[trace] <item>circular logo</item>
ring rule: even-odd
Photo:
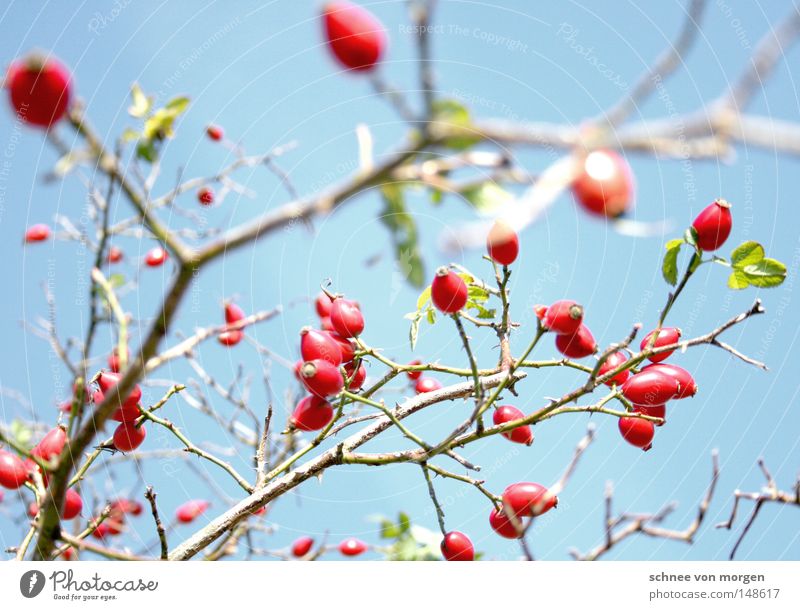
[[[23,596],[27,598],[34,598],[42,592],[45,584],[45,576],[41,571],[35,570],[26,571],[21,577],[20,582],[20,590]]]

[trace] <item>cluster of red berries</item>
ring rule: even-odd
[[[142,421],[138,421],[141,415],[140,403],[142,396],[141,387],[137,384],[125,398],[121,400],[121,404],[111,416],[114,421],[120,422],[113,434],[113,444],[116,449],[123,452],[128,452],[136,449],[145,441],[146,431]],[[99,373],[97,380],[98,387],[91,395],[91,399],[94,404],[101,404],[108,393],[114,391],[122,376],[116,372],[104,372]]]
[[[125,523],[128,515],[137,516],[141,515],[143,511],[143,505],[137,501],[125,498],[112,501],[109,505],[110,510],[108,515],[104,520],[96,519],[93,522],[94,528],[92,531],[92,536],[102,540],[110,536],[116,536],[122,534],[125,530]]]
[[[560,300],[547,307],[540,305],[534,307],[535,313],[540,320],[543,328],[548,331],[556,334],[555,343],[557,350],[568,358],[583,358],[593,355],[597,350],[597,344],[591,332],[583,322],[584,309],[582,305],[570,300]]]
[[[217,338],[220,344],[227,347],[231,347],[240,343],[244,336],[244,329],[236,328],[230,328],[220,332]],[[233,325],[243,320],[247,316],[242,308],[230,300],[224,304],[224,317],[227,325]]]
[[[298,402],[290,418],[290,425],[299,430],[311,431],[323,429],[333,419],[333,408],[327,399],[338,394],[346,387],[350,391],[359,391],[366,380],[367,370],[356,354],[354,339],[360,335],[364,328],[364,319],[358,303],[341,297],[332,297],[325,293],[320,293],[315,300],[315,310],[320,319],[320,330],[307,326],[300,330],[300,347],[301,359],[295,364],[295,375],[310,394]]]

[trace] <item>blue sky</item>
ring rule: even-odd
[[[770,365],[766,373],[703,346],[674,359],[695,374],[701,392],[671,408],[669,424],[658,431],[654,449],[645,455],[620,441],[615,420],[594,417],[598,435],[554,512],[534,528],[531,545],[539,558],[564,559],[570,546],[585,550],[602,540],[602,493],[607,480],[614,481],[618,510],[650,512],[675,499],[680,505],[667,524],[685,528],[708,484],[711,449],[719,448],[722,471],[718,491],[695,545],[632,538],[609,554],[614,559],[724,559],[736,535],[711,526],[728,517],[733,489],[757,490],[763,482],[755,461],[763,455],[781,487],[789,489],[800,467],[796,367],[799,317],[794,282],[800,258],[795,159],[741,146],[733,158],[683,164],[639,155],[628,157],[638,181],[636,220],[671,220],[681,228],[718,195],[734,203],[733,243],[753,238],[789,267],[790,278],[778,290],[727,292],[723,268],[701,269],[670,318],[688,334],[702,334],[762,297],[768,313],[730,331],[727,341]],[[131,121],[126,112],[130,84],[135,81],[162,101],[183,93],[193,103],[166,149],[158,191],[170,188],[180,167],[187,176],[211,174],[230,161],[228,152],[203,137],[204,125],[215,121],[252,154],[294,141],[298,145],[280,161],[303,195],[344,179],[357,166],[356,124],[369,124],[379,153],[401,144],[406,126],[363,79],[340,73],[322,45],[315,2],[120,2],[116,3],[8,3],[1,14],[0,57],[5,63],[34,48],[51,50],[73,69],[76,87],[96,128],[111,142]],[[682,3],[574,2],[543,5],[516,0],[493,2],[441,1],[432,42],[439,96],[468,99],[474,116],[577,124],[610,106],[677,33],[683,12]],[[222,258],[197,280],[184,305],[176,333],[221,321],[221,300],[233,294],[248,312],[283,304],[284,315],[248,332],[285,360],[297,357],[297,331],[315,318],[304,301],[329,276],[337,289],[359,300],[368,319],[364,339],[400,359],[411,359],[404,314],[413,309],[418,291],[396,282],[388,233],[376,218],[382,204],[377,193],[366,193],[308,229],[300,225]],[[7,297],[0,301],[0,334],[7,346],[0,366],[2,388],[19,391],[43,423],[52,424],[70,381],[45,342],[25,331],[21,322],[48,316],[41,285],[46,282],[56,295],[60,336],[81,333],[86,323],[85,297],[89,261],[72,242],[21,248],[24,227],[63,214],[80,220],[87,194],[76,178],[48,185],[40,180],[58,158],[39,132],[15,129],[9,110],[0,117],[0,147],[11,168],[0,189],[0,254]],[[642,240],[620,235],[606,224],[584,215],[565,194],[542,221],[521,233],[521,257],[515,268],[512,315],[527,322],[515,342],[518,351],[527,343],[531,304],[569,297],[586,304],[586,320],[601,344],[619,340],[636,320],[652,325],[668,293],[659,272],[663,243],[680,230]],[[280,547],[302,532],[337,540],[349,534],[377,542],[372,515],[407,511],[415,522],[435,530],[436,522],[419,469],[401,464],[384,468],[339,468],[305,484],[276,504],[267,521],[277,529],[268,546]],[[663,93],[637,108],[636,120],[700,110],[738,76],[758,39],[788,10],[788,3],[709,2],[701,37]],[[515,447],[496,438],[465,450],[496,493],[515,480],[556,481],[588,424],[584,416],[564,416],[538,426],[532,448]],[[518,546],[492,535],[485,497],[456,483],[436,481],[446,506],[448,528],[466,531],[489,558],[516,558]],[[288,200],[279,182],[267,172],[252,170],[238,177],[256,196],[229,197],[221,206],[199,212],[191,193],[178,203],[210,226],[227,227]],[[369,3],[387,27],[391,46],[381,72],[419,107],[413,42],[403,1]],[[142,477],[155,485],[165,513],[186,499],[210,493],[198,471],[213,477],[233,497],[240,493],[208,463],[175,461],[145,464]],[[797,510],[766,506],[738,555],[750,559],[800,559]],[[453,196],[434,208],[424,194],[410,196],[428,272],[452,259],[436,247],[446,226],[473,218],[475,213]],[[140,259],[151,242],[121,241],[128,258],[120,270],[139,282],[123,304],[145,325],[172,270],[141,270]],[[211,342],[198,350],[197,359],[223,383],[232,381],[240,363],[254,379],[253,408],[266,405],[258,354],[246,344],[229,351]],[[753,102],[752,111],[791,121],[798,113],[794,48]],[[538,371],[525,381],[515,405],[532,410],[578,381],[566,371]],[[422,333],[415,356],[466,365],[452,328],[441,324]],[[230,445],[226,434],[178,398],[164,412],[197,440]],[[97,496],[114,496],[136,488],[133,465],[125,464],[113,477],[102,467],[95,478]],[[422,434],[441,434],[461,420],[458,404],[409,421]],[[7,492],[0,518],[0,536],[5,547],[19,541],[19,503]],[[285,422],[291,375],[276,361],[270,370],[278,421]],[[534,174],[551,159],[547,152],[514,150],[517,161]],[[164,368],[150,381],[184,381],[194,373],[180,362]],[[4,392],[0,404],[5,422],[26,414],[19,402]],[[495,359],[492,338],[474,332],[481,363]],[[459,253],[455,261],[486,275],[480,252]],[[145,448],[176,447],[176,439],[152,429]],[[144,520],[129,536],[134,549],[153,536]],[[372,448],[405,447],[396,432]],[[110,348],[111,335],[102,333],[98,357]],[[117,200],[116,218],[131,214],[125,201]],[[556,353],[546,340],[537,355],[547,359]],[[224,509],[224,500],[212,494],[212,515]],[[186,218],[163,216],[173,227],[187,226]],[[150,386],[145,397],[157,401],[163,389]],[[246,472],[248,455],[229,457]],[[170,540],[175,545],[190,532],[175,531]],[[399,399],[407,389],[401,386],[386,399]]]

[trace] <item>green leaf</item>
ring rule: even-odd
[[[184,96],[181,96],[170,99],[164,108],[174,113],[175,117],[181,114],[187,110],[190,103],[190,98]]]
[[[408,515],[403,512],[399,512],[398,524],[400,531],[400,533],[404,533],[410,530],[411,526],[411,521]]]
[[[729,277],[727,283],[728,287],[735,290],[739,290],[747,288],[750,284],[750,283],[746,275],[742,271],[738,270],[734,270]]]
[[[782,263],[774,259],[764,258],[757,263],[746,266],[740,269],[745,275],[751,285],[764,288],[777,286],[783,283],[786,277],[787,271],[786,266]]]
[[[416,223],[406,207],[402,187],[396,184],[386,184],[381,189],[386,207],[380,218],[383,224],[390,230],[395,250],[395,258],[400,274],[413,286],[419,288],[423,286],[425,281],[425,271],[419,247]]]
[[[480,138],[469,133],[471,122],[470,114],[467,108],[456,100],[450,99],[439,99],[434,102],[433,107],[433,121],[446,124],[456,128],[463,128],[464,132],[459,135],[447,138],[442,144],[446,147],[457,150],[462,150],[470,148],[480,141]]]
[[[478,312],[477,317],[480,319],[494,319],[496,316],[496,309],[488,309],[484,307],[480,304],[476,302],[472,302],[468,301],[466,305],[467,308],[476,310]]]
[[[422,292],[418,298],[417,303],[417,309],[420,310],[427,304],[431,301],[431,286],[427,286]]]
[[[383,518],[380,523],[380,537],[383,539],[390,539],[397,538],[401,532],[399,528],[389,519]]]
[[[420,317],[415,317],[412,322],[410,327],[409,338],[410,345],[412,350],[414,350],[417,342],[419,329]]]
[[[678,271],[677,261],[681,246],[686,242],[682,239],[676,239],[669,241],[666,245],[666,253],[663,260],[662,267],[662,274],[666,282],[673,286],[677,283]]]
[[[131,128],[126,128],[123,132],[121,136],[122,141],[126,143],[138,140],[142,136],[139,132]]]
[[[687,243],[692,246],[696,248],[697,246],[697,233],[696,229],[692,226],[691,226],[686,230],[684,238]]]
[[[118,288],[124,285],[126,281],[125,276],[119,273],[116,273],[109,276],[108,281],[112,288]]]
[[[136,118],[143,118],[148,115],[152,106],[152,98],[145,95],[138,83],[134,83],[131,88],[132,105],[127,109],[130,115]]]
[[[153,163],[157,159],[158,155],[156,147],[152,141],[147,140],[143,140],[138,143],[136,150],[137,157],[148,162]]]
[[[754,241],[747,241],[738,246],[731,254],[731,263],[734,268],[743,268],[749,265],[753,265],[758,263],[766,256],[762,245]]]
[[[484,288],[480,286],[472,284],[473,285],[468,285],[468,299],[474,301],[478,301],[483,302],[489,299],[489,292]]]
[[[462,190],[460,194],[479,212],[485,214],[490,214],[502,207],[503,205],[511,203],[515,199],[513,195],[493,182],[485,182]]]

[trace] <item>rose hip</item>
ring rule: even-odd
[[[468,289],[466,284],[463,279],[454,272],[449,270],[445,267],[440,267],[437,271],[435,276],[431,285],[431,297],[435,307],[444,313],[451,314],[458,312],[465,306],[468,298]]]
[[[554,303],[546,308],[542,321],[542,325],[549,330],[558,334],[562,334],[571,335],[577,332],[582,323],[584,311],[583,307],[574,301],[566,300],[562,300]]]
[[[499,407],[494,411],[493,418],[494,425],[498,425],[523,418],[525,414],[515,407],[508,405],[504,405]],[[524,425],[507,432],[502,432],[502,436],[513,442],[523,444],[530,446],[534,439],[533,434],[529,425]]]
[[[696,244],[702,251],[715,251],[723,245],[731,233],[732,225],[731,204],[723,199],[718,199],[703,210],[693,221],[692,226],[696,232]]]
[[[597,351],[597,346],[593,336],[587,327],[582,323],[575,334],[560,334],[556,336],[555,341],[556,348],[564,355],[570,358],[582,358],[587,357],[593,354]]]
[[[656,348],[665,346],[677,343],[681,337],[681,329],[672,327],[663,327],[663,328],[649,332],[644,338],[640,344],[640,349],[644,350],[651,347]],[[658,363],[668,358],[675,350],[671,350],[648,356],[648,358],[651,362]],[[652,346],[650,346],[651,337],[657,335]]]
[[[446,534],[443,539],[440,546],[443,557],[448,561],[474,561],[474,547],[469,537],[461,532],[457,531],[451,531]]]

